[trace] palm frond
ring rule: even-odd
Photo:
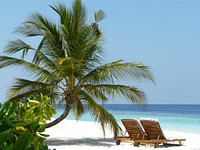
[[[43,46],[42,47],[44,40],[42,40],[38,47],[35,51],[35,54],[32,61],[34,63],[37,65],[40,65],[40,63],[42,67],[43,66],[48,70],[52,70],[53,73],[53,71],[57,73],[55,74],[59,74],[60,78],[61,76],[63,77],[62,67],[60,67],[60,63],[58,66],[58,63],[54,60],[52,60],[45,55],[41,50]]]
[[[96,86],[95,85],[89,86],[91,85],[86,85],[82,87],[83,90],[89,94],[92,98],[97,100],[98,101],[102,103],[106,103],[109,99],[108,98],[103,90],[99,88],[100,89],[96,88]]]
[[[8,54],[14,54],[18,52],[22,51],[22,55],[21,57],[23,60],[24,56],[29,52],[27,51],[31,49],[33,50],[34,48],[28,44],[19,39],[11,41],[6,45],[6,47],[4,49],[3,53]]]
[[[35,27],[41,30],[42,31],[42,35],[45,35],[45,33],[51,34],[52,35],[57,34],[57,27],[55,23],[54,23],[44,16],[37,12],[32,14],[31,14],[29,18],[23,23],[23,25],[27,25],[27,26],[29,25],[31,27]]]
[[[100,10],[94,13],[95,21],[97,23],[103,20],[106,16],[105,12],[102,10]]]
[[[114,135],[118,135],[118,134],[121,129],[113,115],[111,114],[104,108],[98,104],[96,102],[91,96],[87,93],[83,91],[81,91],[82,98],[85,102],[85,105],[88,110],[97,122],[99,122],[102,128],[104,135],[105,137],[105,128],[107,127],[111,127],[109,128],[113,131]]]
[[[50,5],[51,8],[59,15],[60,19],[60,24],[59,29],[62,34],[63,41],[62,46],[63,50],[65,50],[65,56],[66,54],[69,58],[71,56],[69,52],[70,52],[69,49],[69,45],[71,44],[69,44],[73,36],[72,30],[73,24],[72,26],[73,18],[71,10],[67,10],[67,9],[63,4],[59,3],[56,5]]]
[[[37,49],[35,50],[35,54],[33,58],[32,62],[38,65],[40,64],[44,57],[45,60],[49,60],[47,61],[50,62],[52,63],[52,61],[51,61],[47,58],[48,57],[44,55],[41,51],[42,48],[45,40],[44,37],[39,44]]]
[[[80,56],[80,59],[85,60],[85,63],[94,67],[95,65],[99,65],[102,61],[102,57],[103,51],[102,47],[103,43],[103,37],[99,35],[95,35],[97,34],[93,32],[95,32],[94,29],[90,26],[87,27],[86,26],[82,34],[82,40],[83,38],[81,45],[82,45],[81,50],[82,48],[82,52]]]
[[[74,103],[72,107],[72,111],[73,113],[76,118],[76,120],[80,120],[78,119],[84,114],[82,113],[86,113],[85,112],[83,103],[79,100],[77,100],[76,103]]]
[[[81,0],[76,0],[73,5],[72,8],[72,12],[74,20],[74,25],[75,29],[74,27],[74,32],[78,33],[79,30],[80,32],[81,28],[82,28],[86,25],[87,13],[87,11],[84,5]]]
[[[138,62],[122,63],[121,59],[117,61],[105,64],[96,68],[87,74],[80,82],[81,83],[85,82],[88,83],[94,84],[105,83],[113,83],[113,84],[117,81],[119,81],[123,79],[127,79],[129,78],[135,80],[149,80],[153,82],[155,82],[154,81],[150,67],[146,66],[143,64]]]
[[[50,92],[48,91],[53,91],[54,87],[55,88],[52,84],[48,84],[40,82],[34,81],[18,78],[16,78],[14,83],[10,89],[8,93],[8,98],[10,99],[14,99],[19,100],[21,98],[26,98],[32,94],[40,93],[47,94]]]
[[[60,56],[64,56],[65,54],[63,50],[62,49],[62,37],[60,33],[59,28],[56,23],[53,22],[44,16],[43,16],[39,13],[35,13],[31,15],[28,20],[23,23],[24,25],[25,26],[20,28],[20,32],[23,32],[23,28],[26,32],[26,26],[29,26],[35,28],[33,29],[37,28],[40,32],[41,31],[44,42],[45,41],[43,45],[43,49],[46,53],[48,55],[52,57]],[[44,50],[46,49],[48,49],[48,50]],[[56,50],[56,51],[54,50],[55,48]]]
[[[68,12],[65,6],[64,5],[64,4],[59,3],[56,5],[49,5],[49,7],[53,9],[60,17],[60,22],[61,24],[65,24],[66,22],[67,20],[68,22]]]
[[[11,57],[5,56],[0,56],[0,69],[3,68],[5,68],[11,66],[23,67],[26,71],[30,72],[31,75],[35,75],[37,77],[41,77],[46,78],[46,81],[51,80],[51,81],[54,80],[54,81],[58,79],[59,79],[59,74],[53,73],[55,74],[53,74],[45,69],[44,67],[41,67],[35,64],[24,60]]]
[[[145,93],[137,88],[136,88],[132,86],[121,85],[113,84],[101,84],[99,85],[84,85],[84,90],[86,91],[92,95],[94,95],[96,91],[98,91],[102,93],[103,95],[107,95],[112,97],[117,96],[125,97],[127,100],[133,103],[141,104],[145,103],[146,99]]]
[[[34,23],[30,23],[24,22],[21,26],[17,27],[15,31],[16,33],[20,33],[22,35],[26,37],[43,36],[43,33],[40,25],[36,23],[32,24]]]

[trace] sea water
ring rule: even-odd
[[[127,118],[131,118],[138,119],[145,118],[158,119],[162,128],[165,130],[172,130],[176,131],[193,133],[200,134],[200,105],[177,105],[155,104],[148,104],[140,106],[131,104],[106,104],[102,106],[115,117],[119,124],[121,124],[121,119]],[[81,116],[80,120],[85,121],[94,121],[94,118],[89,114],[91,113],[86,113],[82,116]],[[62,107],[57,107],[57,114],[52,117],[58,117],[63,111]],[[66,119],[73,120],[77,119],[70,113]]]

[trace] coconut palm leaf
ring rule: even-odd
[[[64,5],[64,4],[59,3],[56,5],[49,5],[51,9],[52,8],[60,17],[60,23],[63,24],[67,22],[69,22],[69,17],[68,19],[69,13]]]
[[[26,25],[24,22],[23,26],[19,26],[18,29],[17,27],[15,32],[19,33],[24,36],[26,37],[43,36],[43,33],[41,29],[39,28],[40,26],[39,24],[35,25],[37,24],[26,23]]]
[[[80,120],[79,119],[85,112],[84,104],[79,100],[77,100],[77,102],[73,104],[72,109],[73,114],[76,118],[76,120]]]
[[[100,10],[94,13],[95,22],[97,23],[103,20],[106,16],[106,14],[102,11],[104,10]]]
[[[55,74],[57,73],[52,73],[48,71],[43,67],[41,67],[35,64],[24,60],[6,56],[1,56],[0,59],[0,68],[4,68],[6,67],[13,66],[22,67],[25,71],[30,72],[31,75],[34,76],[32,75],[39,76],[45,76],[46,80],[56,80],[55,76],[56,77],[60,77]]]
[[[50,90],[52,92],[57,86],[58,85],[53,86],[52,84],[42,83],[43,82],[34,81],[18,78],[16,78],[14,83],[12,87],[10,88],[9,93],[8,95],[9,99],[19,99],[16,97],[23,97],[23,95],[27,95],[27,97],[30,96],[30,92],[31,94],[36,93],[45,93],[45,94],[49,93]]]
[[[97,67],[93,70],[91,71],[80,80],[80,84],[83,84],[84,82],[93,84],[106,83],[114,83],[123,79],[131,78],[134,80],[140,80],[144,79],[149,80],[154,82],[154,80],[152,74],[152,73],[149,67],[144,65],[145,64],[135,62],[131,63],[122,63],[121,59],[117,61],[113,62]]]
[[[27,44],[21,40],[19,39],[11,41],[10,41],[5,48],[4,53],[7,54],[11,54],[9,55],[14,54],[22,50],[24,51],[21,53],[25,54],[25,52],[27,53],[29,49],[34,49],[33,47],[28,44]],[[21,58],[24,58],[24,54],[23,57]]]
[[[73,28],[74,26],[74,33],[78,35],[79,35],[80,32],[79,31],[86,25],[87,17],[87,12],[85,7],[82,3],[81,0],[77,0],[74,4],[73,2],[72,9],[72,11],[71,12],[74,19],[74,20],[73,24],[74,22]]]
[[[91,97],[86,92],[82,91],[81,90],[80,94],[85,102],[86,107],[91,114],[98,123],[99,121],[103,130],[104,136],[105,134],[105,127],[110,127],[112,130],[114,134],[115,135],[119,134],[118,133],[121,129],[113,115],[108,112],[108,111],[98,104],[97,105],[96,101]]]
[[[132,86],[119,85],[115,84],[103,84],[95,85],[89,84],[91,85],[84,85],[84,90],[88,92],[86,93],[90,93],[90,95],[94,95],[96,92],[96,90],[100,91],[102,94],[103,95],[107,95],[112,97],[119,96],[125,97],[128,100],[133,103],[141,104],[145,103],[146,98],[145,97],[145,93],[138,89]]]

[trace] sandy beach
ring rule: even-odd
[[[104,137],[100,126],[98,123],[85,121],[65,120],[53,127],[46,130],[45,133],[49,134],[51,136],[47,139],[46,143],[49,147],[50,149],[63,150],[69,149],[72,150],[78,149],[85,150],[102,150],[106,149],[113,150],[128,150],[133,148],[135,149],[142,150],[154,149],[154,147],[149,145],[148,146],[144,146],[134,147],[132,143],[127,142],[123,142],[119,145],[116,145],[113,136],[112,132],[108,129],[106,129],[106,135],[104,139]],[[198,134],[187,133],[183,132],[169,131],[164,130],[165,135],[168,137],[177,137],[186,138],[186,140],[183,144],[183,146],[161,146],[156,149],[178,150],[200,150],[200,141],[199,143],[200,135]]]

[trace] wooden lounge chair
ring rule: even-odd
[[[120,145],[121,141],[130,141],[134,142],[134,146],[139,146],[140,142],[144,140],[148,140],[148,138],[144,132],[140,124],[137,120],[133,119],[123,119],[121,120],[126,130],[125,134],[127,132],[129,136],[125,136],[125,135],[114,137],[115,141],[116,139],[116,144],[119,145]]]
[[[179,142],[179,145],[182,145],[182,142],[186,140],[187,139],[180,139],[176,138],[172,139],[167,139],[164,135],[162,130],[158,121],[154,120],[140,120],[141,123],[149,139],[148,141],[143,141],[146,142],[153,142],[151,141],[155,142],[155,147],[158,147],[160,143],[166,144],[170,144],[167,142]]]

